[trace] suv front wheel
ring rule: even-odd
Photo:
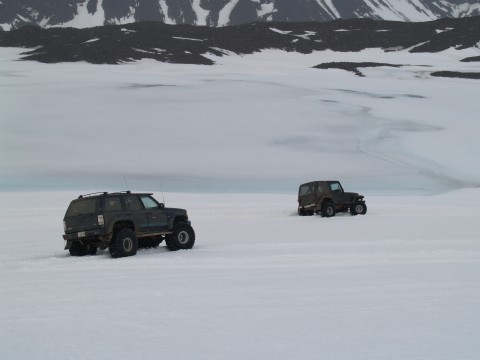
[[[169,250],[175,251],[181,249],[191,249],[195,242],[195,233],[193,229],[189,224],[185,223],[178,223],[174,228],[172,234],[166,236],[166,244]]]
[[[112,257],[115,258],[130,256],[132,256],[136,254],[138,246],[138,241],[134,233],[131,229],[127,228],[123,228],[118,232],[112,241],[109,249]]]

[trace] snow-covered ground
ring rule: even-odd
[[[480,152],[477,128],[480,109],[478,80],[432,78],[428,73],[440,70],[480,71],[479,63],[461,63],[459,59],[480,54],[479,49],[431,54],[416,54],[371,50],[360,53],[325,52],[308,55],[270,51],[249,56],[227,56],[217,59],[217,66],[176,65],[147,61],[119,66],[63,63],[54,65],[11,61],[17,58],[18,49],[0,49],[1,88],[0,149],[0,188],[14,190],[35,188],[54,189],[63,188],[88,190],[138,188],[159,190],[162,182],[164,191],[243,191],[294,192],[301,182],[317,179],[339,178],[349,187],[371,192],[411,192],[434,193],[480,184],[480,167],[476,166]],[[362,78],[342,70],[319,70],[311,67],[329,61],[371,61],[408,65],[401,68],[379,68],[361,69],[366,76]]]
[[[353,217],[349,215],[328,218],[295,216],[295,195],[241,194],[166,194],[167,205],[187,207],[197,235],[196,247],[188,251],[169,252],[163,244],[157,249],[140,250],[135,257],[113,260],[107,252],[83,258],[71,258],[62,248],[62,218],[67,204],[78,192],[0,193],[2,240],[0,244],[0,351],[5,359],[210,359],[386,359],[477,360],[480,353],[480,240],[478,234],[480,190],[462,190],[442,195],[419,197],[368,197],[368,215]]]
[[[431,54],[385,53],[374,50],[358,53],[285,54],[273,50],[245,57],[229,56],[218,59],[219,66],[168,65],[149,61],[118,66],[16,62],[19,49],[0,49],[0,229],[0,355],[7,359],[343,359],[379,359],[477,360],[480,353],[480,235],[480,168],[478,80],[431,78],[428,73],[439,70],[480,71],[479,63],[459,63],[462,58],[479,55],[479,49]],[[73,259],[63,250],[62,219],[69,201],[87,191],[122,190],[127,187],[133,190],[152,190],[161,201],[163,188],[167,205],[187,208],[197,235],[197,245],[190,251],[169,252],[163,247],[139,251],[135,257],[113,260],[108,253]],[[366,216],[341,215],[331,218],[296,216],[296,189],[301,182],[325,178],[342,180],[347,190],[363,192],[369,209]],[[372,61],[409,65],[401,68],[364,68],[365,79],[341,70],[317,70],[310,67],[327,61]]]

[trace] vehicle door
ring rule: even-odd
[[[144,207],[148,217],[149,225],[149,232],[155,232],[165,230],[168,228],[166,212],[163,205],[158,202],[152,197],[149,195],[139,195],[140,199]]]
[[[334,201],[335,204],[341,204],[345,203],[345,200],[344,191],[340,183],[338,182],[332,182],[329,184],[331,191],[332,197]]]
[[[137,195],[128,195],[124,197],[127,204],[127,208],[131,212],[129,213],[133,220],[136,228],[137,234],[144,234],[150,231],[148,214],[142,203]]]

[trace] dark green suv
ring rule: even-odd
[[[349,211],[353,215],[361,214],[362,215],[366,214],[367,208],[363,195],[357,193],[345,192],[339,181],[314,181],[300,185],[298,195],[298,213],[300,216],[311,215],[320,213],[322,217],[330,217],[335,216],[336,212],[345,212]]]
[[[108,248],[113,258],[135,255],[139,246],[148,247],[157,247],[164,239],[169,250],[188,249],[192,248],[195,242],[195,233],[188,218],[187,211],[183,209],[167,208],[160,202],[153,198],[151,193],[133,193],[127,191],[123,192],[111,193],[106,192],[82,195],[70,203],[64,218],[64,239],[66,243],[65,249],[73,256],[95,255],[98,248],[103,250]]]

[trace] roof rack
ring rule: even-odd
[[[101,194],[105,195],[109,193],[107,192],[93,192],[95,193],[90,193],[82,195],[81,195],[77,198],[80,199],[84,197],[96,195]]]
[[[120,191],[111,193],[105,192],[97,192],[81,195],[77,198],[79,199],[90,196],[99,195],[99,194],[104,195],[106,195],[111,194],[109,195],[118,194],[131,194],[131,192],[130,190],[126,190],[124,191]],[[153,195],[153,193],[141,193],[144,194]]]

